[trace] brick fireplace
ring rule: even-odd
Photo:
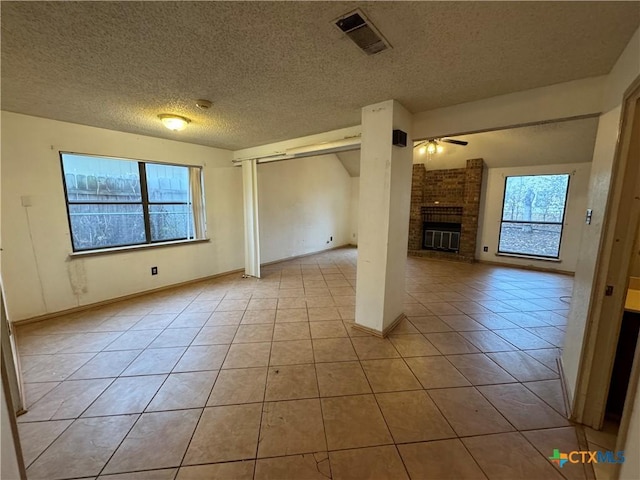
[[[482,159],[471,159],[466,161],[466,168],[442,170],[426,170],[424,164],[413,164],[412,190],[408,249],[410,255],[467,261],[474,262],[475,256],[483,167],[484,163]]]

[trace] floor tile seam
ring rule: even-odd
[[[534,349],[529,349],[525,350],[519,349],[518,351],[522,352],[523,354],[527,355],[527,357],[533,360],[554,374],[554,378],[551,379],[553,379],[560,378],[559,373],[549,367],[536,358],[526,352],[529,350],[551,350],[555,348],[560,348],[558,347],[552,347],[554,348]],[[529,380],[532,381],[542,381],[540,380]],[[543,379],[546,380],[551,380],[549,379]]]
[[[125,475],[137,473],[151,472],[155,472],[165,470],[175,469],[176,471],[175,475],[170,479],[175,480],[179,470],[182,467],[178,466],[176,467],[168,467],[154,468],[150,468],[135,470],[129,470],[124,472],[120,472],[116,474],[107,474],[110,475]],[[67,480],[73,480],[80,479],[86,477],[75,477],[72,479]],[[93,476],[88,478],[94,479]],[[102,478],[108,478],[103,476]]]
[[[510,420],[502,412],[480,389],[474,386],[473,388],[482,396],[503,419],[515,430],[513,431],[520,433],[521,430]],[[522,385],[522,382],[518,382],[518,384]],[[514,384],[509,384],[512,385]]]
[[[530,327],[526,328],[525,328],[528,332],[546,342],[554,346],[554,347],[558,347],[555,343],[555,339],[553,342],[548,339],[546,339],[542,336],[534,331],[529,330],[529,328],[546,328],[548,327]],[[553,326],[550,328],[554,328],[564,336],[567,333]]]
[[[314,359],[313,366],[315,375],[317,392],[318,392],[318,403],[319,403],[322,422],[325,445],[327,448],[327,452],[329,444],[327,434],[327,430],[325,422],[325,417],[322,403],[321,398],[323,398],[321,395],[320,384],[318,376],[317,367],[317,362],[315,362],[315,352],[313,342],[311,340],[312,358]],[[329,461],[329,466],[331,465],[329,457],[327,453],[327,458]]]
[[[137,377],[148,376],[157,376],[164,375],[165,377],[164,379],[153,395],[140,411],[141,412],[132,412],[102,415],[90,415],[84,416],[87,412],[114,383],[121,378],[135,378],[126,376],[125,377],[119,376],[114,379],[89,405],[85,408],[77,418],[77,419],[88,418],[94,418],[114,416],[123,415],[132,415],[134,414],[141,415],[149,405],[157,393],[162,387],[165,383],[169,377],[170,373],[165,373],[161,374],[138,375]]]
[[[22,372],[23,376],[23,383],[27,384],[32,383],[41,383],[60,382],[60,384],[66,381],[80,369],[84,367],[88,363],[94,359],[100,352],[85,352],[88,353],[92,353],[92,356],[76,368],[70,373],[62,379],[58,380],[52,380],[41,382],[30,382],[24,379],[29,370],[24,371]],[[53,388],[59,388],[57,386]],[[68,355],[74,355],[73,354]]]
[[[473,461],[481,472],[482,472],[486,479],[490,479],[489,473],[485,471],[482,467],[480,463],[475,457],[464,442],[461,440],[464,438],[472,438],[470,437],[462,437],[458,436],[457,439],[458,443],[462,446],[469,456]],[[454,433],[458,434],[456,433],[454,429]]]
[[[134,332],[138,331],[142,332],[150,330],[160,330],[149,342],[142,350],[145,350],[150,347],[150,345],[168,328],[166,327],[162,328],[153,329],[139,330],[128,330],[127,332],[123,332],[118,338],[122,337],[123,335],[129,331],[134,331]],[[101,350],[101,352],[112,351],[123,351],[121,350],[107,350],[110,346],[118,340],[119,339],[115,339],[114,341],[110,343]],[[155,347],[158,348],[164,348],[162,347]],[[131,350],[135,350],[137,349],[133,349]]]
[[[202,418],[204,414],[207,404],[212,393],[214,387],[218,380],[219,376],[219,370],[215,379],[208,396],[203,407],[200,409],[201,411],[197,421],[191,434],[189,440],[186,444],[185,450],[179,463],[178,468],[183,464],[192,442],[196,432],[200,424]],[[227,355],[229,350],[228,349],[225,355],[225,360]],[[176,478],[179,471],[177,469],[176,474]]]
[[[490,347],[491,349],[477,345],[472,340],[467,338],[463,336],[466,340],[479,350],[479,352],[486,355],[488,353],[496,353],[514,351],[520,350],[516,346],[511,344],[505,340],[504,341],[512,348],[508,349],[504,349],[502,346],[501,349],[495,349]],[[449,354],[450,355],[462,355],[457,353]],[[462,353],[463,356],[466,353]]]
[[[89,409],[101,395],[112,386],[119,377],[119,376],[110,377],[85,379],[68,380],[61,381],[59,384],[33,404],[27,410],[27,412],[34,407],[57,389],[61,387],[65,382],[78,382],[90,380],[102,380],[111,379],[111,381],[96,397],[92,402],[75,417],[64,418],[44,420],[43,421],[69,420],[71,419],[75,420],[81,418],[84,413]],[[34,422],[18,422],[21,423],[36,423]],[[42,383],[48,383],[47,381]]]
[[[456,438],[460,438],[458,433],[453,427],[453,426],[438,404],[429,393],[429,390],[423,387],[423,390],[427,396],[429,400],[433,405],[449,427],[454,434]],[[469,388],[466,386],[461,386],[459,387],[452,387],[455,388]],[[421,386],[423,384],[420,382]],[[430,390],[435,390],[434,388]]]
[[[614,444],[613,448],[608,448],[601,444],[597,442],[592,442],[588,440],[587,439],[587,444],[589,448],[589,450],[599,450],[603,452],[612,451],[616,449],[615,445]],[[590,448],[592,447],[598,447],[596,448]]]
[[[503,340],[515,346],[521,351],[530,350],[547,349],[557,347],[549,342],[548,342],[543,339],[542,339],[545,343],[549,345],[550,346],[539,346],[528,348],[526,348],[515,345],[507,339],[502,336],[498,333],[496,331],[496,335],[500,336]],[[520,328],[521,330],[525,330],[524,328]],[[507,329],[510,330],[515,330],[513,329]]]
[[[137,414],[139,416],[124,436],[122,440],[112,453],[96,477],[100,477],[103,473],[106,467],[113,458],[135,427],[142,418],[145,413],[163,413],[161,412],[145,412]],[[191,439],[190,439],[185,449],[185,452],[179,464],[174,466],[167,466],[159,468],[150,468],[138,470],[132,470],[125,472],[112,472],[117,475],[128,473],[143,471],[150,471],[175,468],[178,469],[180,466],[188,449]],[[191,438],[192,438],[202,415],[204,410],[201,408],[192,408],[190,409],[180,409],[183,410],[201,410],[200,415],[192,433]],[[79,478],[78,476],[73,478]]]
[[[106,467],[125,440],[129,434],[131,432],[142,416],[142,413],[136,413],[137,417],[127,431],[122,437],[121,441],[118,444],[116,448],[115,447],[104,464],[101,467],[98,473],[95,477],[98,478],[102,473]],[[113,416],[120,416],[118,415],[110,415]],[[124,414],[127,415],[132,415],[130,414]]]
[[[447,361],[453,366],[453,368],[469,382],[471,386],[476,387],[476,386],[499,385],[506,384],[519,383],[517,379],[511,375],[499,365],[495,362],[489,357],[488,357],[482,352],[480,354],[485,356],[488,360],[492,362],[500,369],[506,374],[513,378],[514,382],[504,382],[484,384],[477,384],[472,381],[469,377],[452,362],[448,359],[446,355],[444,356]],[[466,355],[464,354],[460,354],[456,356]]]
[[[479,348],[474,345],[459,333],[458,331],[453,330],[449,332],[430,332],[429,334],[434,333],[455,333],[468,343],[470,343],[473,347],[478,349],[478,352],[473,352],[451,353],[445,353],[432,341],[427,337],[428,334],[422,334],[425,338],[428,341],[439,351],[441,356],[452,355],[460,355],[478,353],[484,353]]]
[[[275,325],[272,334],[272,340],[269,347],[269,354],[267,360],[265,381],[263,389],[262,402],[259,403],[261,404],[260,411],[260,417],[257,430],[257,436],[255,450],[255,457],[257,460],[262,434],[263,422],[265,407],[265,403],[268,380],[269,380],[269,373],[271,366],[271,358],[273,347],[273,336],[275,332]],[[255,478],[256,473],[257,461],[254,461],[253,470],[253,474],[252,478]]]
[[[43,353],[34,353],[20,354],[20,356],[50,355],[63,354],[68,354],[93,353],[97,351],[88,351],[66,352],[63,351],[64,348],[71,348],[69,347],[60,347],[62,348],[53,352]],[[73,335],[88,333],[114,333],[112,332],[84,332],[80,333],[63,333],[58,335],[69,338],[72,334]],[[102,349],[96,352],[100,352],[109,345],[115,341],[127,331],[115,331],[121,335],[119,335],[110,342]],[[28,334],[24,337],[34,336],[38,335]],[[50,336],[49,334],[41,336]],[[18,344],[18,350],[20,347]]]
[[[560,474],[560,476],[567,480],[572,480],[568,476],[563,473],[563,471],[558,468],[553,467],[553,466],[549,460],[550,460],[549,456],[538,449],[534,443],[530,441],[528,437],[521,432],[528,431],[549,430],[553,428],[565,428],[563,427],[549,427],[551,428],[538,429],[534,429],[518,431],[519,435],[537,452],[538,452],[545,462],[551,466],[556,472]],[[584,470],[585,466],[583,464],[583,473],[587,473]],[[553,453],[552,451],[547,453]],[[583,478],[587,478],[584,475]]]
[[[526,391],[532,394],[544,404],[554,412],[558,413],[562,418],[566,420],[570,423],[572,423],[567,417],[566,415],[559,412],[554,408],[547,402],[530,389],[526,387],[525,382],[515,382],[519,384],[524,387]],[[553,427],[531,428],[519,429],[516,430],[520,431],[537,430],[541,429],[552,428],[562,428],[562,426],[557,426]],[[506,384],[499,384],[502,385],[513,385],[513,382]],[[488,385],[478,385],[481,386],[493,386],[493,384]],[[493,404],[490,399],[486,397],[489,402]],[[498,409],[497,406],[494,405],[495,408]]]
[[[359,355],[352,341],[352,346],[358,358],[358,362],[361,369],[368,384],[371,393],[361,395],[372,395],[379,413],[383,420],[386,429],[389,436],[395,445],[395,440],[392,433],[387,420],[381,408],[370,380],[362,364],[362,360]],[[407,368],[409,368],[404,359],[403,362]],[[389,341],[389,342],[395,350],[395,346]],[[421,384],[418,380],[418,384],[422,385]],[[396,353],[400,354],[396,350]],[[403,464],[404,467],[404,461]],[[406,471],[406,465],[405,468]]]
[[[520,382],[526,389],[538,398],[550,408],[569,421],[570,421],[567,417],[567,413],[558,411],[553,405],[544,398],[526,385],[526,383],[530,383],[528,382]],[[563,401],[563,407],[564,405],[564,399]]]
[[[25,464],[25,469],[28,469],[32,465],[34,465],[37,460],[70,428],[75,422],[79,418],[75,418],[45,447],[29,464]],[[53,420],[51,420],[44,422],[40,422],[43,423],[49,422]],[[69,418],[65,420],[70,420]],[[27,422],[23,424],[28,424]]]
[[[144,408],[143,411],[144,413],[167,381],[169,377],[173,374],[175,369],[197,337],[201,332],[204,327],[204,325],[200,327],[200,328],[189,344],[185,346],[169,347],[158,347],[154,348],[150,346],[162,333],[169,328],[166,328],[152,340],[150,344],[141,351],[137,357],[118,375],[118,378],[124,377],[129,378],[137,376],[147,376],[154,375],[156,374],[130,376],[122,375],[135,361],[139,357],[148,350],[152,350],[162,348],[185,348],[182,353],[166,374],[166,377]],[[183,372],[175,372],[178,373],[185,373]]]

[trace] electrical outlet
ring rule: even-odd
[[[488,252],[488,246],[484,246],[483,249],[484,252]]]
[[[151,274],[153,275],[157,275],[158,273],[158,267],[156,266],[152,267],[151,268]]]

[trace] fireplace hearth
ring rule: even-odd
[[[409,234],[409,254],[462,261],[474,261],[475,255],[483,167],[484,163],[482,159],[474,159],[466,161],[466,168],[443,170],[427,170],[423,164],[415,164],[413,168],[412,193]]]
[[[434,250],[458,253],[460,244],[461,223],[444,223],[424,222],[423,250]]]
[[[421,209],[423,220],[423,236],[422,249],[458,253],[460,248],[460,240],[462,221],[463,208],[456,206],[423,206]]]

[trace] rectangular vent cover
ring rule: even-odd
[[[363,51],[368,55],[373,55],[390,48],[389,44],[375,28],[371,22],[367,19],[361,11],[356,11],[336,20],[335,25]]]

